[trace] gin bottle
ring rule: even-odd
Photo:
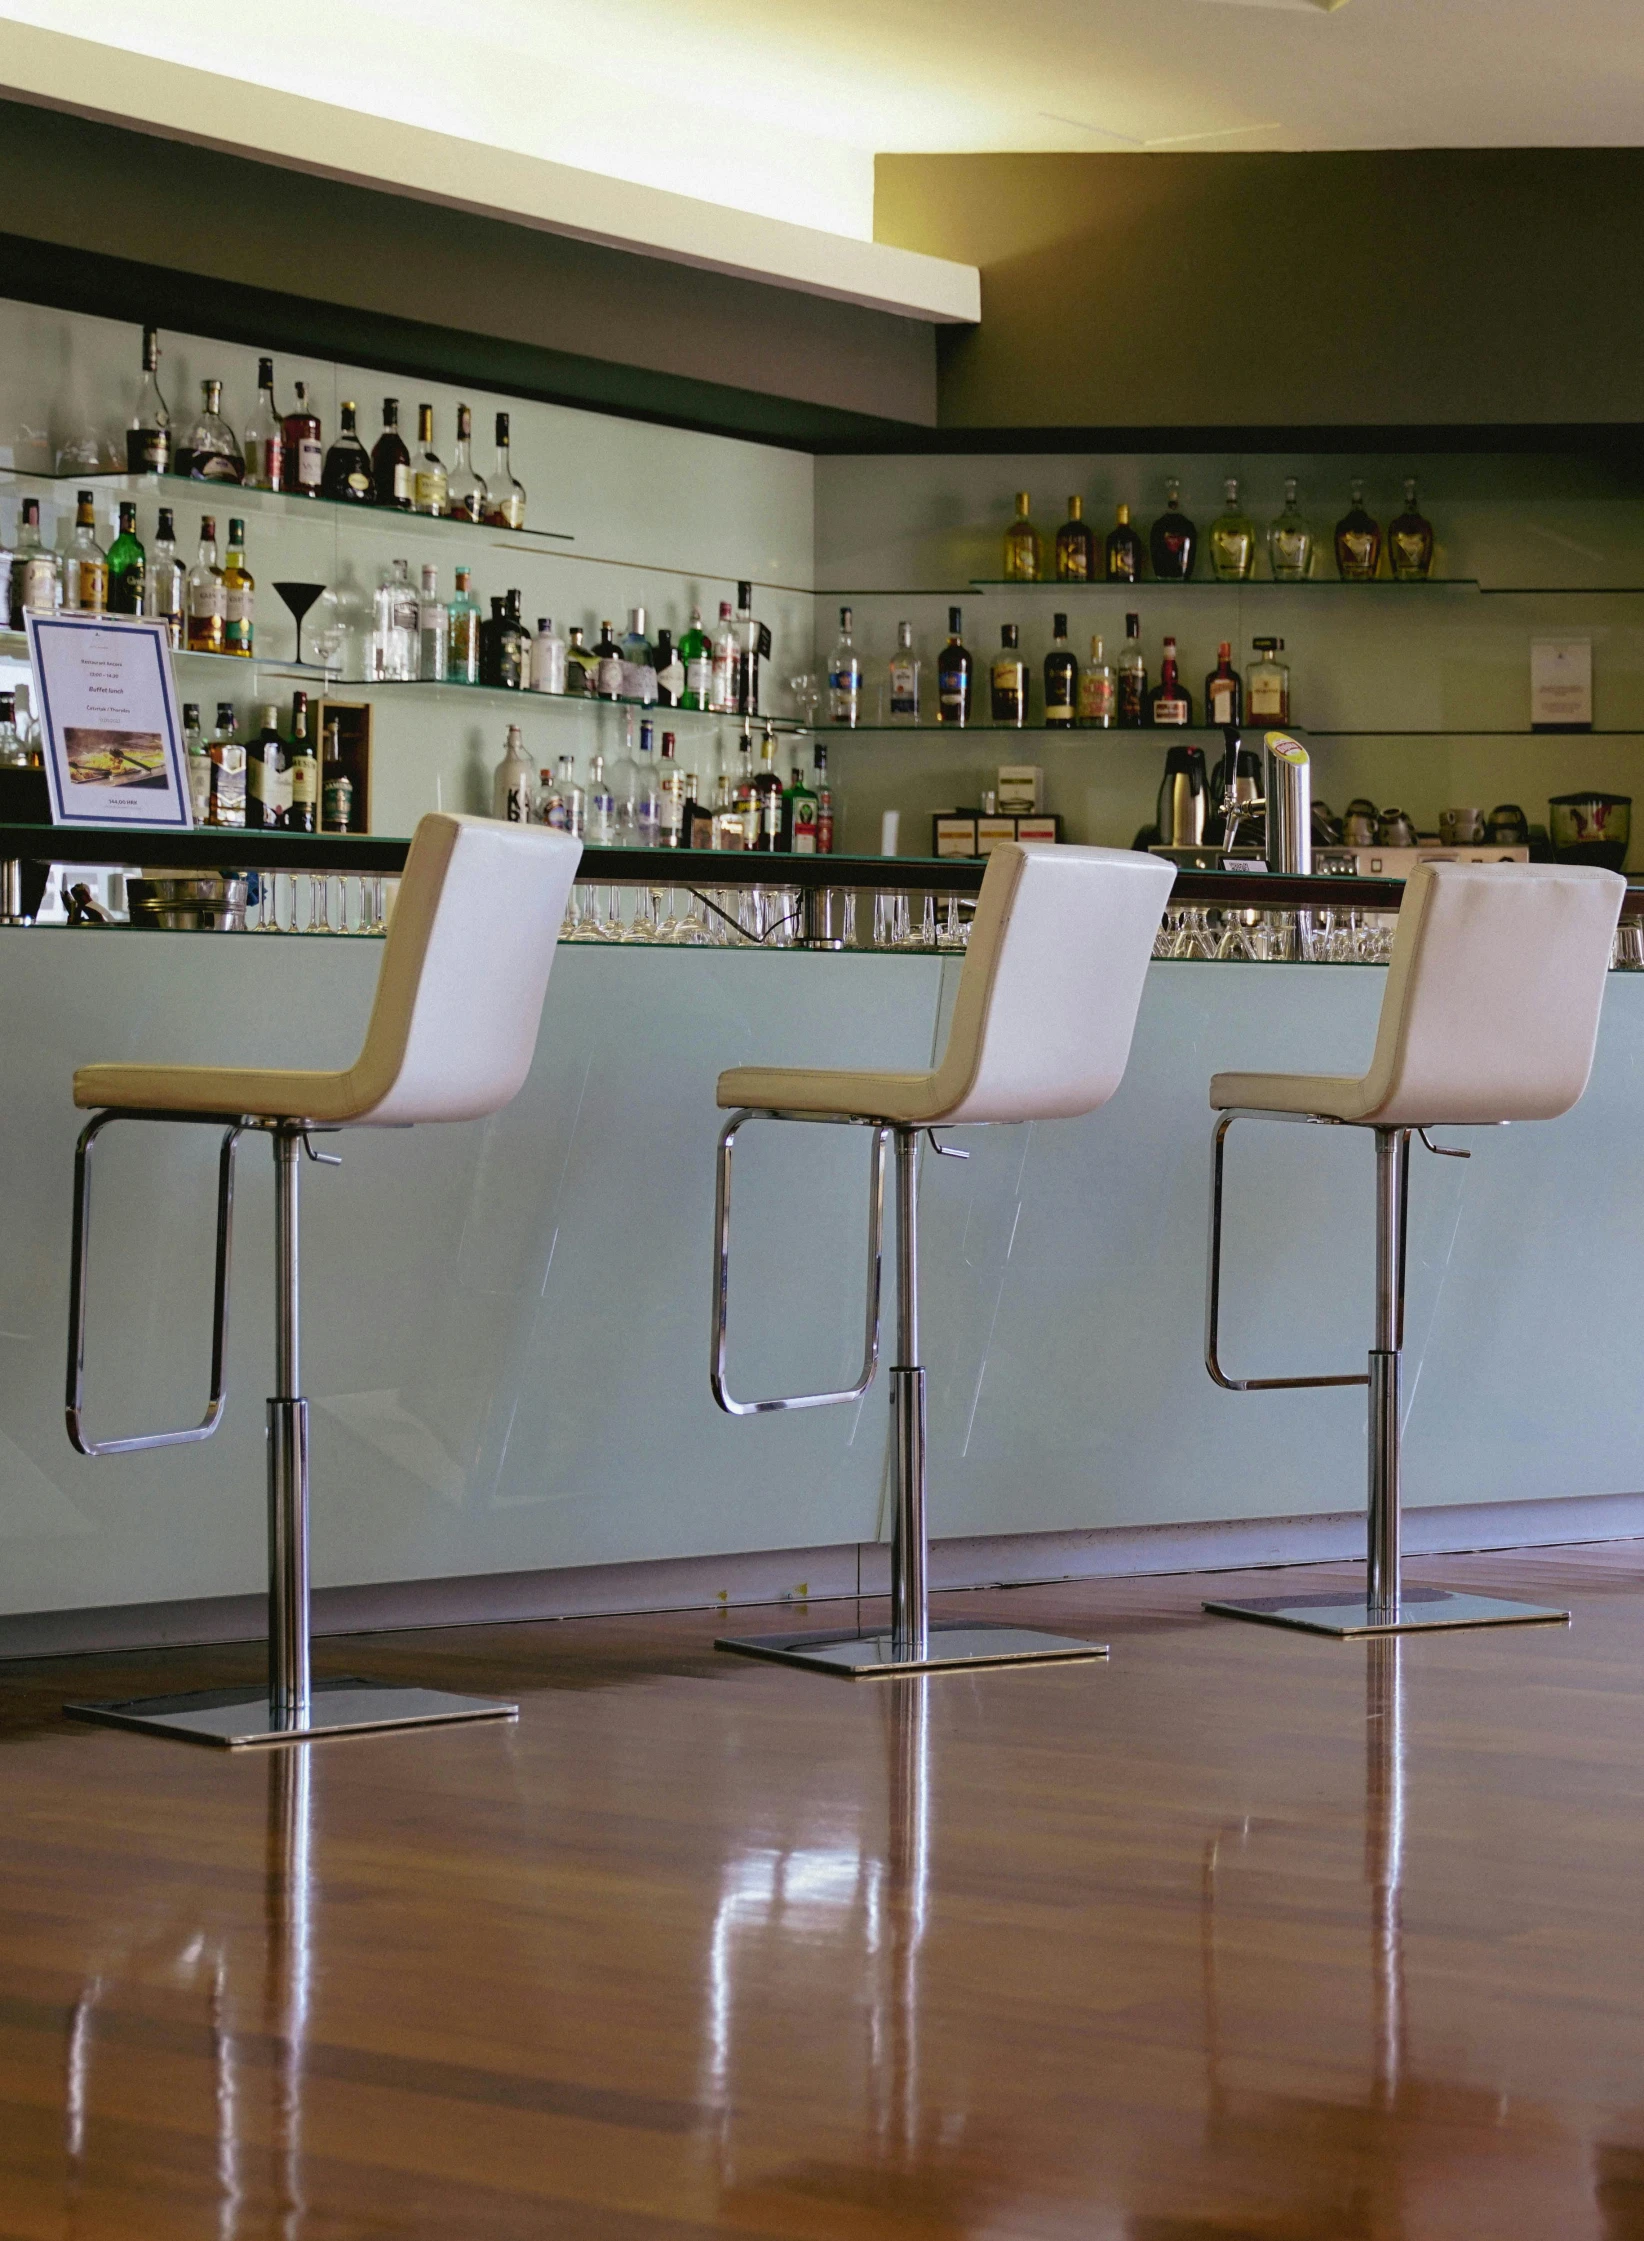
[[[470,594],[471,572],[466,567],[455,570],[455,595],[448,609],[448,658],[446,674],[448,682],[474,684],[479,681],[479,654],[480,610]]]
[[[714,665],[714,652],[712,642],[702,626],[701,607],[692,607],[688,628],[679,641],[679,657],[684,667],[684,685],[679,697],[679,705],[688,709],[707,710],[712,704]]]
[[[24,613],[55,613],[63,604],[62,560],[56,551],[42,542],[39,530],[39,501],[33,497],[22,500],[19,534],[11,574],[8,622],[13,630],[22,631]]]
[[[374,682],[409,682],[417,676],[417,598],[410,580],[408,563],[404,558],[393,560],[389,572],[375,592],[373,604],[373,626],[370,647],[370,675]]]

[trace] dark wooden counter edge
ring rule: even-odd
[[[409,842],[402,838],[134,828],[79,828],[0,824],[0,858],[91,864],[144,864],[190,869],[241,868],[393,877],[402,872]],[[771,856],[759,852],[586,849],[580,874],[584,880],[721,888],[766,885],[976,894],[986,866],[976,859]],[[1397,911],[1404,883],[1395,879],[1182,871],[1171,894],[1175,904],[1273,909],[1340,908]],[[1623,914],[1644,917],[1644,882],[1629,887]]]

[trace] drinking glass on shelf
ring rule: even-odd
[[[874,895],[873,949],[888,950],[907,946],[909,935],[909,917],[908,898],[905,893],[879,892]]]
[[[306,666],[302,645],[303,623],[311,608],[326,595],[327,588],[324,583],[285,581],[276,581],[273,587],[293,616],[295,627],[295,661],[298,666]]]
[[[1621,919],[1616,929],[1612,951],[1612,970],[1644,970],[1644,922],[1635,917]]]
[[[806,730],[815,729],[815,712],[823,697],[822,681],[814,673],[803,672],[790,677],[789,684],[799,719]]]

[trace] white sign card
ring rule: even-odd
[[[1534,640],[1531,647],[1531,725],[1536,730],[1587,730],[1592,726],[1592,645],[1590,639]]]
[[[183,742],[165,622],[29,613],[25,618],[53,823],[65,825],[122,824],[186,828],[193,824]]]

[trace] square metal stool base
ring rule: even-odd
[[[891,1631],[816,1632],[716,1640],[715,1648],[847,1678],[868,1678],[954,1670],[1102,1659],[1109,1655],[1108,1645],[1000,1623],[970,1623],[931,1625],[926,1656],[916,1659],[896,1655]]]
[[[229,1750],[286,1745],[392,1729],[518,1717],[518,1703],[383,1683],[352,1676],[318,1681],[312,1688],[310,1721],[303,1728],[277,1726],[271,1716],[267,1689],[209,1691],[99,1703],[65,1704],[66,1716]]]
[[[1324,1635],[1339,1639],[1408,1632],[1490,1626],[1569,1623],[1569,1612],[1490,1597],[1425,1587],[1406,1587],[1401,1591],[1398,1615],[1394,1619],[1378,1615],[1364,1599],[1347,1599],[1337,1593],[1204,1602],[1205,1611]]]

